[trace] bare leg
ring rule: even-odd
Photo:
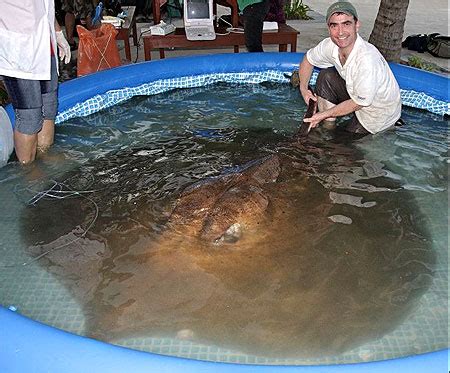
[[[34,161],[36,156],[37,147],[38,141],[38,134],[34,134],[30,135],[21,133],[15,130],[14,133],[15,152],[18,159],[21,164],[28,164]]]
[[[335,106],[337,106],[336,105],[325,99],[319,96],[318,97],[318,110],[319,112],[327,110]],[[325,128],[330,129],[334,129],[336,126],[336,118],[327,118],[326,120],[322,121],[322,124]]]
[[[93,28],[92,17],[89,15],[88,15],[85,20],[86,24],[86,27],[88,30],[92,30]]]
[[[75,14],[67,12],[65,15],[65,27],[67,40],[69,44],[73,44],[74,42],[75,19]]]
[[[50,120],[47,119],[43,121],[43,126],[41,130],[38,134],[37,146],[37,150],[40,152],[44,152],[48,150],[49,147],[53,144],[54,140],[54,120]]]

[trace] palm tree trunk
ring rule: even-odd
[[[399,62],[401,55],[401,46],[404,30],[404,25],[406,18],[407,9],[409,5],[409,0],[381,0],[379,9],[369,41],[376,46],[387,61]]]

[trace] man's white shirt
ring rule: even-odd
[[[376,47],[365,41],[358,35],[354,45],[344,65],[339,61],[338,48],[330,38],[326,38],[315,47],[309,50],[306,55],[309,62],[313,65],[320,68],[326,68],[334,66],[341,77],[345,80],[348,93],[350,97],[354,102],[363,107],[355,112],[356,116],[363,127],[373,134],[393,126],[400,117],[401,113],[401,105],[400,88],[388,64]]]

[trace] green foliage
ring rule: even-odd
[[[308,5],[303,4],[302,0],[290,0],[285,6],[284,10],[285,12],[286,19],[293,20],[297,20],[299,19],[304,20],[308,20],[313,18],[309,16],[308,17],[307,12],[312,10],[311,9]]]
[[[416,56],[410,56],[408,59],[408,65],[414,67],[424,70],[429,71],[436,71],[436,69],[433,65],[422,60],[420,57]]]

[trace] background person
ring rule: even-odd
[[[34,161],[38,150],[45,151],[54,141],[54,122],[57,111],[58,66],[55,54],[57,50],[60,57],[65,63],[69,63],[71,57],[70,48],[55,18],[54,0],[23,0],[19,1],[7,1],[2,3],[2,9],[0,13],[0,73],[3,77],[7,91],[15,112],[14,142],[16,156],[23,165]]]
[[[72,49],[76,49],[76,44],[74,38],[75,28],[77,19],[86,29],[90,30],[93,28],[92,17],[94,10],[97,5],[98,1],[94,0],[63,0],[62,9],[65,13],[64,24],[66,30],[67,40]]]
[[[249,52],[263,52],[262,41],[263,23],[269,11],[270,5],[270,0],[237,0],[238,6],[243,15],[244,21],[244,30],[246,47]]]
[[[351,114],[352,118],[345,126],[346,131],[361,134],[374,134],[394,126],[401,116],[401,100],[399,86],[388,64],[376,47],[362,39],[358,34],[360,26],[356,10],[350,2],[340,1],[333,4],[328,8],[326,19],[330,37],[326,38],[315,47],[307,51],[299,67],[300,91],[306,103],[311,98],[318,101],[318,112],[310,118],[304,120],[311,123],[311,128],[317,127],[320,122],[333,126],[337,117],[345,116]],[[321,68],[316,84],[315,95],[308,90],[308,85],[314,66]]]

